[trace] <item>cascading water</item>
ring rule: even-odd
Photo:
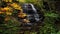
[[[34,21],[38,22],[40,20],[39,17],[39,16],[36,9],[35,8],[33,4],[29,4],[27,3],[23,5],[24,9],[23,7],[24,11],[24,13],[28,14],[27,15],[27,19],[28,19],[32,22],[36,22]]]
[[[34,16],[36,21],[39,21],[39,16],[36,9],[35,8],[33,4],[30,4],[32,8],[35,13]]]

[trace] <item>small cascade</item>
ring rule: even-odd
[[[35,8],[33,4],[30,4],[32,8],[35,13],[34,16],[36,21],[39,21],[39,16],[36,9]]]

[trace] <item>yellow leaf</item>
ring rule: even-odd
[[[27,19],[22,20],[26,23],[31,22]]]
[[[6,10],[7,10],[11,9],[8,7],[3,8]]]
[[[1,12],[0,10],[0,14],[3,14],[5,12]]]
[[[25,13],[20,13],[18,16],[18,17],[23,18],[27,16]]]
[[[10,12],[6,12],[6,15],[12,15],[12,13]]]

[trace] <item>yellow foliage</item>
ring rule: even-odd
[[[22,20],[26,23],[31,22],[29,20],[25,19]]]
[[[0,14],[3,14],[5,12],[1,12],[0,10]]]
[[[25,13],[20,13],[18,16],[18,17],[23,18],[27,16]]]
[[[19,10],[21,9],[21,6],[17,5],[19,4],[14,3],[10,5],[12,6],[12,7]]]
[[[0,10],[3,11],[11,11],[11,8],[9,7],[3,7],[5,8],[1,8]]]
[[[6,10],[7,10],[11,9],[8,7],[3,8]]]
[[[6,15],[12,15],[12,13],[10,12],[6,12]]]
[[[1,0],[7,2],[12,2],[12,0]]]

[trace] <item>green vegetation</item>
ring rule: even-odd
[[[30,3],[33,3],[37,7],[42,9],[40,11],[42,11],[42,13],[44,13],[44,16],[45,16],[44,23],[43,26],[40,27],[40,34],[57,34],[56,30],[57,31],[56,25],[55,24],[55,22],[59,17],[60,14],[55,11],[54,9],[56,9],[55,6],[53,6],[54,4],[52,3],[51,5],[49,4],[50,2],[49,0],[47,0],[47,2],[49,5],[50,6],[50,8],[53,8],[53,11],[50,9],[50,11],[47,11],[46,9],[43,9],[44,5],[43,5],[43,0],[34,0],[34,1],[33,0],[27,0],[28,1],[28,4],[30,2]],[[53,5],[52,4],[53,4]],[[52,7],[51,7],[52,6]]]
[[[55,23],[56,21],[57,19],[57,21],[60,20],[60,18],[59,20],[60,16],[59,12],[54,9],[56,9],[54,5],[54,3],[52,3],[48,0],[44,1],[47,2],[50,9],[48,10],[44,9],[45,7],[45,5],[43,5],[44,0],[25,0],[23,1],[18,1],[22,4],[23,2],[23,4],[26,3],[32,3],[35,7],[39,9],[39,11],[38,12],[43,14],[44,18],[45,17],[43,22],[42,23],[44,24],[40,24],[39,29],[37,32],[35,30],[29,31],[24,31],[24,34],[38,34],[36,33],[43,34],[60,34],[60,31],[56,31],[59,29],[55,27],[57,27]],[[17,20],[15,20],[15,17],[13,18],[10,16],[11,17],[9,21],[5,22],[2,22],[5,24],[0,24],[0,26],[3,26],[1,27],[0,28],[0,33],[3,34],[20,34],[20,31],[21,27],[20,26],[21,24],[22,23]],[[4,15],[2,15],[0,16],[5,17],[5,13]],[[16,11],[12,13],[18,13]],[[24,1],[25,1],[26,2],[24,2]],[[53,10],[52,11],[52,9],[53,9]],[[16,18],[17,18],[17,17],[16,16]],[[59,21],[59,23],[60,23],[60,22]]]

